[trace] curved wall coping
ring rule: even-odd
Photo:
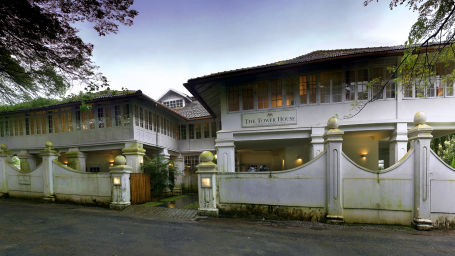
[[[314,158],[307,162],[302,165],[295,167],[291,169],[279,171],[258,172],[218,172],[217,175],[271,175],[288,173],[292,172],[305,168],[310,165],[317,161],[319,159],[323,157],[326,152],[326,150],[325,150],[319,154]]]
[[[351,159],[342,151],[342,153],[343,157],[356,167],[363,171],[364,171],[376,174],[384,174],[390,172],[394,170],[406,162],[414,152],[414,148],[412,145],[411,147],[407,153],[397,162],[391,166],[383,170],[372,170],[359,165]]]
[[[54,163],[66,171],[81,174],[92,175],[96,175],[103,174],[101,175],[107,174],[111,175],[110,174],[109,172],[103,173],[105,172],[85,172],[79,171],[65,165],[56,159],[52,161]]]
[[[447,167],[450,171],[455,172],[455,168],[454,168],[445,162],[438,156],[436,152],[434,152],[431,148],[430,151],[433,155],[434,156],[435,156],[437,160]]]
[[[7,165],[13,170],[21,174],[30,174],[38,170],[42,167],[42,163],[39,165],[33,170],[27,171],[23,171],[19,168],[18,168],[14,165],[13,165],[9,162],[7,162]]]

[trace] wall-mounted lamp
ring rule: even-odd
[[[211,178],[201,178],[201,187],[204,188],[210,188],[211,186]]]
[[[66,165],[68,165],[68,161],[64,161],[64,163],[63,161],[64,165],[68,166]]]
[[[114,166],[114,161],[109,161],[109,166],[112,167]]]
[[[174,167],[174,163],[172,162],[171,162],[167,165],[170,167]]]
[[[120,177],[114,177],[113,180],[113,184],[116,185],[121,185],[121,181]]]
[[[143,164],[143,160],[144,161],[142,156],[139,160],[139,163],[142,164]]]
[[[217,159],[217,154],[214,154],[214,159]]]
[[[363,153],[359,155],[361,156],[360,157],[364,160],[367,158],[368,154],[367,153]]]

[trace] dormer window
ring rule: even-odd
[[[168,107],[171,108],[175,109],[176,108],[182,108],[183,106],[183,99],[177,99],[179,100],[174,100],[164,101],[163,104]]]

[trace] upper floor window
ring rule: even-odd
[[[282,105],[282,81],[280,80],[275,80],[271,82],[271,93],[272,103],[272,107],[281,107]]]
[[[264,82],[259,82],[257,85],[257,91],[258,105],[258,109],[268,108],[269,106],[269,87],[268,83]]]
[[[242,104],[243,110],[247,110],[255,108],[254,107],[254,103],[253,90],[253,86],[250,84],[242,86]]]
[[[232,86],[228,87],[228,110],[231,111],[238,111],[239,109],[239,87],[237,86]]]
[[[321,74],[320,72],[319,87],[320,103],[330,103],[330,86],[331,80],[330,73],[328,72],[322,72]]]
[[[368,89],[367,85],[369,80],[368,77],[368,69],[357,70],[357,81],[356,85],[357,89],[357,99],[360,100],[367,100],[368,98]]]
[[[291,106],[295,104],[294,88],[297,83],[297,81],[296,77],[290,77],[292,78],[287,78],[285,81],[285,90],[286,102],[286,106]]]
[[[176,99],[178,100],[174,100],[164,101],[163,103],[164,105],[170,108],[182,108],[183,106],[183,99]]]

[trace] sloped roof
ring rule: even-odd
[[[160,102],[162,102],[162,100],[166,95],[171,94],[177,95],[182,97],[182,98],[186,99],[187,102],[191,102],[192,101],[191,97],[183,93],[177,91],[173,89],[170,89],[162,95],[157,101]]]
[[[211,117],[210,113],[198,102],[200,101],[193,101],[193,102],[186,104],[183,108],[175,110],[175,111],[189,119],[195,119],[200,118]]]
[[[406,46],[401,45],[397,46],[388,46],[360,48],[343,49],[327,50],[319,50],[308,53],[294,58],[267,64],[250,67],[243,68],[220,72],[215,73],[191,79],[188,80],[188,83],[194,82],[196,80],[202,80],[208,78],[215,78],[219,76],[237,73],[238,72],[260,70],[277,67],[296,64],[308,64],[314,62],[319,62],[323,61],[332,60],[344,57],[357,57],[364,56],[372,54],[376,54],[385,53],[390,54],[394,53],[398,54],[403,52],[406,48]]]

